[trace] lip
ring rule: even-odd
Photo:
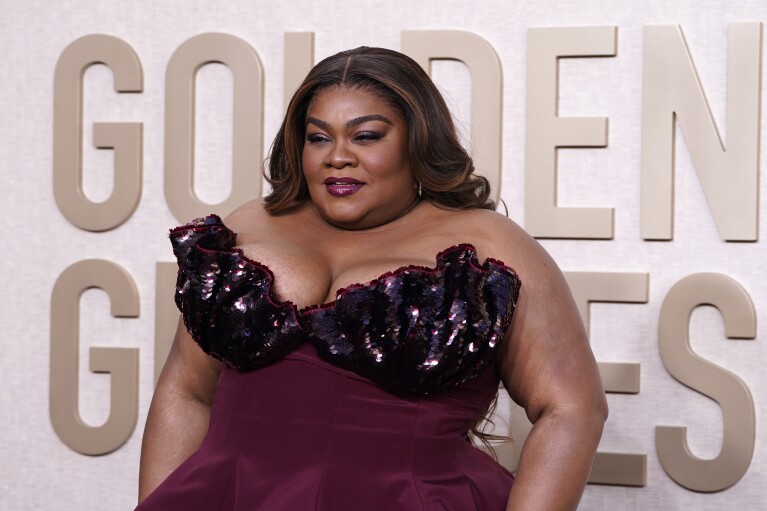
[[[324,183],[327,191],[330,194],[337,197],[342,197],[349,196],[355,193],[364,186],[364,183],[352,178],[346,177],[334,177],[332,176],[325,179]]]

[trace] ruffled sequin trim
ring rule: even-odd
[[[476,253],[476,249],[471,243],[460,243],[449,247],[439,252],[436,256],[437,264],[433,267],[418,265],[405,265],[393,270],[388,271],[365,283],[353,283],[338,289],[335,294],[335,299],[324,303],[305,306],[298,311],[301,315],[317,310],[334,307],[338,299],[344,295],[356,290],[369,288],[378,284],[387,278],[413,271],[428,274],[433,274],[444,268],[444,261],[448,254],[455,252],[466,253],[470,256],[469,263],[476,271],[485,272],[496,270],[509,272],[514,279],[520,280],[515,270],[501,261],[491,258],[487,258],[484,264],[480,265]]]
[[[247,257],[236,245],[236,234],[225,226],[218,215],[211,215],[171,230],[170,235],[180,266],[176,302],[193,337],[206,352],[240,370],[251,370],[276,361],[302,342],[311,341],[322,358],[335,365],[356,372],[395,393],[427,393],[453,386],[476,376],[492,361],[496,346],[510,325],[521,283],[516,271],[499,260],[489,258],[480,266],[474,245],[465,243],[452,246],[438,253],[435,267],[407,265],[385,273],[366,283],[354,283],[339,289],[333,301],[297,309],[291,301],[277,302],[271,295],[275,276],[267,266]]]
[[[271,295],[274,274],[267,267],[248,260],[236,246],[236,234],[225,226],[217,215],[211,215],[170,231],[170,237],[179,265],[175,299],[186,326],[192,337],[205,352],[239,370],[248,371],[273,363],[291,351],[306,339],[306,334],[299,322],[296,307],[290,302],[276,302]]]

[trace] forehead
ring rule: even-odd
[[[328,120],[335,117],[345,119],[366,115],[377,114],[389,117],[393,121],[402,119],[400,113],[379,95],[372,91],[364,89],[339,86],[334,86],[320,90],[315,94],[308,108],[307,116]]]

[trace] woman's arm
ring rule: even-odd
[[[517,309],[499,358],[501,377],[512,398],[524,408],[533,427],[523,447],[518,472],[508,501],[507,510],[563,510],[576,509],[586,484],[607,415],[607,405],[599,373],[580,316],[565,280],[555,263],[537,242],[515,226],[513,262],[523,281]]]
[[[143,436],[139,478],[139,502],[151,493],[166,477],[198,448],[207,431],[210,411],[215,394],[221,363],[206,355],[195,343],[180,320],[171,350],[161,373],[153,396]]]

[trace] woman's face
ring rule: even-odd
[[[307,112],[305,137],[302,156],[303,170],[311,198],[319,213],[328,223],[347,229],[363,229],[375,227],[391,221],[406,213],[416,202],[417,194],[408,156],[408,127],[398,112],[372,93],[356,88],[332,87],[319,92],[313,99]]]

